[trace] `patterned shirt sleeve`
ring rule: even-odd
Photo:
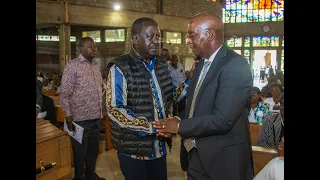
[[[188,77],[179,87],[175,88],[174,87],[173,99],[173,103],[175,104],[181,101],[181,99],[184,99],[182,98],[187,97],[187,93],[188,87],[190,83],[191,80]]]
[[[107,83],[106,106],[107,111],[110,118],[113,123],[117,126],[136,132],[141,136],[144,136],[155,133],[153,131],[152,124],[148,121],[146,117],[136,117],[131,108],[127,108],[127,84],[126,80],[123,75],[122,71],[114,64],[110,69],[108,76]]]
[[[272,142],[274,138],[273,131],[274,133],[273,124],[273,118],[272,114],[268,114],[267,116],[266,114],[264,121],[263,119],[262,125],[259,136],[257,144],[257,146],[259,146],[267,148],[275,148],[274,145],[274,143]]]
[[[60,100],[60,104],[64,112],[65,117],[72,116],[70,106],[71,96],[73,92],[74,82],[75,82],[74,77],[74,69],[70,62],[68,63],[65,68],[62,76],[60,90],[60,96],[59,94]]]

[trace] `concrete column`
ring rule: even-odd
[[[129,53],[131,49],[132,42],[131,37],[131,28],[127,28],[126,31],[126,37],[125,44],[124,53]]]
[[[70,33],[70,25],[68,24],[61,24],[59,28],[59,60],[60,72],[63,72],[65,66],[71,59],[71,50]]]

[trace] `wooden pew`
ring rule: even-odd
[[[268,162],[274,158],[279,156],[279,155],[276,149],[269,148],[265,148],[257,146],[252,146],[252,153],[254,168],[254,173],[255,175],[259,173]]]
[[[250,133],[251,145],[253,146],[257,145],[257,142],[259,137],[261,126],[262,125],[255,123],[250,123]]]
[[[60,130],[54,126],[48,121],[40,119],[36,121],[36,173],[37,171],[36,180],[55,180],[67,175],[72,172],[71,165],[71,149],[70,138],[66,132]],[[41,167],[46,167],[41,174]]]
[[[59,96],[49,96],[52,100],[53,98],[54,104],[55,105],[60,105],[60,100]]]
[[[48,96],[55,96],[56,92],[56,90],[44,90],[42,91],[43,95],[50,97]]]

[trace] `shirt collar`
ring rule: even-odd
[[[209,57],[211,58],[207,59],[205,58],[204,62],[210,61],[212,63],[216,55],[222,46],[222,45]]]
[[[79,54],[78,58],[79,58],[81,62],[85,62],[84,61],[90,62],[81,55],[83,54]],[[94,58],[92,61],[92,65],[98,64],[97,63],[97,62]]]

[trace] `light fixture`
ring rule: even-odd
[[[179,35],[176,33],[174,33],[174,37],[177,37]]]
[[[115,10],[120,10],[121,6],[119,4],[115,4],[114,7]]]

